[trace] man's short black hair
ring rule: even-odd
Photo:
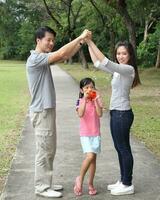
[[[48,32],[54,35],[54,38],[56,36],[56,32],[51,28],[47,26],[43,26],[45,27],[41,27],[38,29],[37,30],[35,34],[35,43],[37,39],[43,39],[41,38],[45,37],[45,33]]]

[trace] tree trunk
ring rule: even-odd
[[[73,64],[73,57],[70,57],[67,61],[68,64]],[[69,39],[69,42],[73,41],[72,40],[71,36]]]
[[[144,36],[143,40],[146,44],[147,41],[149,29],[151,28],[154,23],[156,19],[154,18],[153,18],[152,14],[153,16],[153,11],[152,9],[150,13],[147,18],[146,20],[145,18],[145,23]]]
[[[84,54],[83,49],[80,49],[78,53],[79,53],[80,62],[81,62],[83,68],[88,69],[89,67],[88,68],[88,63],[87,62]]]
[[[145,20],[145,24],[144,35],[143,41],[146,43],[148,35],[148,24],[149,24],[148,20]]]
[[[110,30],[112,31],[109,31],[110,39],[110,56],[111,60],[115,60],[115,54],[114,56],[115,46],[115,35],[114,31]]]
[[[158,47],[157,58],[155,67],[158,68],[160,68],[160,39],[159,42]]]
[[[117,4],[117,10],[122,17],[127,28],[129,35],[129,40],[133,46],[134,48],[135,50],[136,48],[136,37],[135,26],[133,21],[129,15],[128,11],[127,10],[127,6],[125,0],[119,0]]]

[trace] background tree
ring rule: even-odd
[[[68,42],[72,40],[76,37],[76,35],[75,31],[77,27],[77,23],[81,10],[83,6],[83,1],[66,0],[56,1],[49,1],[43,0],[46,10],[48,14],[51,18],[57,27],[59,33],[59,29],[61,29],[62,37],[62,39]],[[80,62],[81,60],[82,65],[84,68],[88,68],[88,65],[82,48],[79,51]],[[73,61],[70,57],[69,61],[70,65]],[[61,15],[58,14],[61,13]]]
[[[106,0],[105,2],[108,4],[119,13],[122,18],[124,22],[124,24],[125,24],[129,34],[129,39],[134,48],[136,49],[136,36],[135,25],[133,20],[130,15],[128,10],[127,1],[125,0],[116,0],[110,1],[112,0]]]
[[[0,59],[26,59],[29,54],[30,49],[34,48],[35,43],[34,40],[34,32],[38,27],[46,25],[51,26],[57,33],[55,49],[56,49],[73,39],[78,35],[86,28],[90,29],[93,33],[93,39],[101,50],[113,60],[113,54],[115,43],[120,40],[130,40],[137,51],[138,60],[138,64],[143,67],[148,67],[155,66],[159,69],[160,52],[159,48],[160,28],[159,22],[160,20],[160,0],[111,0],[99,0],[98,2],[95,0],[53,0],[7,0],[5,1],[0,1],[0,49]],[[90,61],[87,48],[84,44],[83,49],[84,50],[79,52],[79,57],[75,56],[72,60],[76,61],[81,60],[83,67],[87,67],[87,61]]]

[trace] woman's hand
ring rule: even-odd
[[[84,40],[84,41],[89,47],[90,42],[91,44],[92,38],[93,37],[86,37]]]
[[[79,36],[81,40],[85,40],[87,38],[92,38],[92,32],[86,29],[85,29],[80,36]]]

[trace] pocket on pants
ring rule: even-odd
[[[36,129],[35,134],[35,135],[40,136],[52,136],[53,135],[53,131],[49,130],[41,129]]]
[[[34,129],[38,124],[40,124],[41,123],[40,112],[30,112],[30,117],[31,123]]]
[[[45,132],[37,132],[35,136],[36,148],[37,155],[38,154],[40,154],[44,156],[51,154],[53,154],[55,152],[56,148],[56,135],[53,135],[53,134],[49,136],[48,134],[50,133],[48,132],[49,133]]]
[[[37,116],[37,121],[35,120],[36,121],[35,126],[35,133],[36,135],[45,136],[51,136],[56,134],[56,128],[55,115],[53,111],[52,113],[52,109],[47,109],[42,112],[40,112],[38,118]]]

